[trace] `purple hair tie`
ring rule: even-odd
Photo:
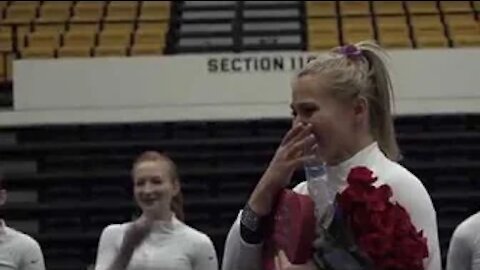
[[[340,47],[340,49],[339,53],[347,57],[348,58],[357,58],[361,56],[362,56],[362,54],[361,50],[359,50],[357,46],[349,44],[350,45],[347,45]]]

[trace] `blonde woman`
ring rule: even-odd
[[[362,42],[357,44],[336,48],[312,61],[298,73],[292,83],[291,107],[293,116],[292,127],[284,137],[268,167],[252,193],[245,207],[233,225],[227,237],[223,263],[223,270],[256,270],[261,268],[262,242],[264,238],[263,228],[266,216],[270,214],[274,200],[279,191],[288,185],[295,170],[315,158],[302,153],[304,149],[316,148],[320,158],[326,165],[326,179],[339,193],[347,187],[346,179],[349,172],[353,167],[362,166],[368,167],[382,181],[391,187],[394,200],[403,206],[409,214],[416,229],[423,231],[428,249],[428,256],[423,262],[425,270],[440,270],[441,266],[436,218],[436,214],[429,195],[417,177],[396,162],[399,156],[399,151],[395,137],[391,108],[392,86],[388,70],[385,64],[385,53],[382,48],[371,42]],[[279,252],[276,262],[276,270],[299,269],[318,269],[312,260],[304,265],[292,265],[286,258],[283,252]],[[307,183],[303,181],[293,190],[299,193],[308,194]]]

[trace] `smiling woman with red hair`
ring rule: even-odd
[[[122,224],[111,225],[104,229],[100,239],[95,270],[122,270],[127,269],[132,270],[136,269],[149,270],[169,269],[184,270],[214,270],[218,268],[216,253],[210,238],[206,235],[184,224],[183,202],[180,181],[174,162],[168,156],[152,151],[147,151],[139,156],[133,164],[132,173],[134,196],[136,202],[142,211],[142,215],[135,221]]]

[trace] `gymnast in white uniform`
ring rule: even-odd
[[[357,44],[336,48],[312,61],[296,75],[292,83],[292,127],[284,137],[276,152],[245,206],[234,223],[226,240],[222,270],[262,270],[262,253],[265,236],[265,221],[272,210],[277,193],[289,184],[294,171],[315,158],[304,153],[304,149],[316,149],[320,158],[326,165],[326,181],[337,194],[347,187],[346,178],[352,168],[365,165],[384,183],[391,187],[394,200],[404,207],[409,215],[414,226],[425,234],[428,256],[422,263],[425,270],[441,270],[441,265],[437,226],[436,213],[429,195],[419,179],[406,169],[396,162],[399,152],[396,141],[390,104],[393,90],[388,70],[385,64],[385,52],[376,44],[369,42],[362,42]],[[318,269],[313,260],[301,265],[293,265],[280,251],[275,260],[277,270],[314,270]],[[311,195],[306,182],[302,182],[293,190],[298,193]],[[329,198],[315,197],[318,202]],[[450,268],[456,270],[462,268]]]
[[[134,196],[137,204],[142,210],[142,215],[135,221],[122,224],[109,225],[102,233],[98,249],[95,270],[213,270],[218,269],[217,256],[212,242],[208,236],[190,227],[182,222],[183,218],[182,201],[179,179],[174,162],[166,156],[159,153],[150,151],[141,155],[133,165],[132,173],[134,185]]]

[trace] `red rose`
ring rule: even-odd
[[[398,250],[395,251],[401,256],[399,257],[408,258],[413,261],[420,261],[427,257],[428,257],[428,249],[426,239],[421,235],[416,235],[412,237],[406,237],[399,239],[398,244]]]
[[[347,178],[347,180],[348,184],[352,185],[356,184],[365,185],[369,185],[377,180],[373,176],[373,172],[367,168],[365,167],[356,167],[352,169],[351,170]]]
[[[428,252],[423,242],[415,237],[406,237],[404,238],[399,240],[398,245],[398,246],[403,248],[397,250],[401,256],[401,257],[415,261],[417,261],[421,260],[427,256],[428,256]]]
[[[352,212],[351,221],[351,225],[352,229],[356,234],[357,235],[365,233],[371,231],[370,221],[370,217],[369,213],[366,208],[358,208],[357,210]]]
[[[386,258],[381,260],[378,265],[377,269],[382,270],[423,270],[423,266],[422,263],[414,262],[405,260],[405,258],[396,258],[391,255],[388,255],[390,256]]]
[[[401,236],[411,234],[416,232],[415,228],[411,222],[411,221],[410,217],[406,211],[402,206],[397,203],[393,205],[392,210],[392,214],[395,221],[396,226],[395,231],[396,236]]]
[[[392,241],[388,241],[382,234],[378,233],[371,233],[358,237],[358,243],[359,247],[365,252],[373,259],[381,257],[387,253],[391,249],[393,245]]]
[[[423,236],[423,231],[419,231],[417,234],[415,239],[420,242],[418,247],[419,249],[419,253],[423,255],[422,256],[423,258],[427,258],[429,253],[428,250],[428,243],[427,238]]]
[[[383,233],[384,235],[388,235],[390,237],[394,237],[395,235],[395,228],[396,224],[395,219],[391,213],[395,213],[392,211],[392,207],[387,205],[385,211],[380,212],[380,211],[371,212],[370,215],[370,226],[371,224],[373,230],[379,231]]]
[[[403,267],[403,263],[402,263],[395,258],[389,257],[381,261],[377,264],[378,268],[378,269],[382,270],[386,269],[391,270],[400,270],[404,269]]]
[[[368,198],[367,196],[369,210],[374,211],[384,211],[389,203],[389,199],[392,195],[392,191],[390,187],[386,185],[383,185],[378,188],[374,189],[370,192],[368,194]]]
[[[398,265],[400,265],[403,267],[399,269],[423,270],[423,259],[429,255],[424,256],[421,245],[413,238],[406,238],[398,241],[394,249],[394,252],[391,257],[394,258]]]
[[[342,193],[338,201],[340,205],[344,211],[350,212],[354,207],[367,204],[375,191],[375,187],[371,186],[357,184],[353,183],[353,184],[348,186]],[[376,200],[376,196],[373,196],[372,200]]]

